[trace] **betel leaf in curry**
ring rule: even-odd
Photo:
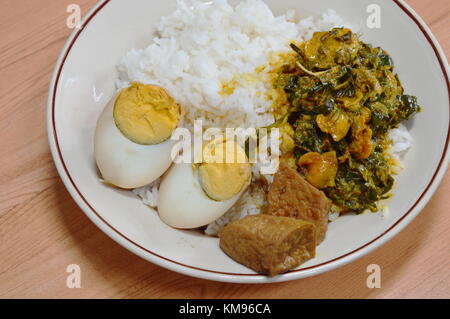
[[[374,48],[369,44],[362,42],[357,35],[347,28],[335,28],[326,32],[316,32],[309,41],[291,44],[292,52],[290,57],[274,69],[275,75],[273,84],[284,96],[289,106],[274,104],[274,114],[281,110],[287,115],[287,121],[283,121],[284,129],[289,125],[294,145],[288,151],[295,160],[298,169],[310,183],[322,190],[333,202],[335,209],[340,212],[353,212],[360,213],[366,210],[378,211],[378,200],[386,198],[393,185],[393,176],[392,159],[388,151],[391,142],[388,137],[389,130],[395,127],[402,122],[410,119],[420,110],[416,97],[405,94],[398,77],[394,72],[394,63],[388,53],[379,47]]]

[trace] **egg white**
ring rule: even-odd
[[[176,142],[169,139],[159,144],[153,145],[143,145],[132,142],[122,134],[115,124],[113,115],[114,105],[117,94],[105,107],[98,120],[94,140],[94,150],[96,162],[104,181],[121,188],[130,189],[144,186],[154,181],[162,175],[170,166],[172,162],[171,151]]]

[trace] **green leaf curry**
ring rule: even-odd
[[[282,130],[282,161],[299,170],[312,185],[323,191],[332,200],[334,209],[340,213],[351,212],[360,213],[366,210],[377,211],[379,200],[387,198],[393,185],[393,161],[388,152],[390,144],[387,132],[402,122],[411,119],[420,109],[414,96],[406,95],[398,77],[394,72],[393,61],[386,51],[362,42],[356,34],[345,28],[335,28],[326,32],[316,32],[310,40],[300,43],[291,43],[292,52],[285,54],[273,65],[272,84],[277,93],[273,108],[276,121],[274,125]]]

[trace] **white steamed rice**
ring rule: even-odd
[[[318,17],[309,17],[295,21],[297,12],[291,10],[281,16],[275,16],[267,5],[261,0],[246,0],[233,7],[225,0],[215,0],[211,3],[196,0],[190,1],[178,0],[175,12],[161,19],[157,27],[157,35],[147,48],[128,52],[118,65],[119,77],[117,84],[119,89],[128,86],[131,81],[160,85],[168,90],[183,107],[185,111],[185,127],[192,128],[194,120],[202,119],[204,129],[210,127],[227,128],[267,126],[273,122],[273,117],[269,111],[272,104],[265,97],[269,88],[264,80],[265,74],[256,73],[256,68],[266,64],[270,56],[279,52],[289,50],[289,40],[309,39],[315,31],[329,30],[333,27],[343,26],[348,27],[357,33],[359,28],[348,24],[331,9]],[[229,222],[247,215],[259,213],[265,198],[257,188],[251,188],[231,210],[206,228],[206,234],[216,235],[221,228]],[[411,147],[412,139],[404,125],[392,131],[390,136],[393,142],[392,154],[399,159]],[[159,180],[149,185],[132,191],[140,197],[146,205],[156,208]],[[238,83],[231,95],[221,94],[222,84],[232,80]]]

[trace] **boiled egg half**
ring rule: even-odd
[[[208,224],[219,218],[234,205],[250,183],[251,179],[251,167],[244,150],[236,143],[220,137],[207,144],[203,150],[203,159],[201,164],[182,163],[173,165],[164,177],[160,185],[158,196],[158,212],[161,219],[168,225],[175,228],[186,229],[197,228]]]
[[[180,122],[181,114],[181,108],[176,102],[162,87],[134,82],[129,87],[120,91],[105,107],[97,122],[94,140],[94,148],[96,163],[105,182],[121,188],[128,189],[145,186],[160,177],[172,164],[171,151],[176,142],[169,139]]]

